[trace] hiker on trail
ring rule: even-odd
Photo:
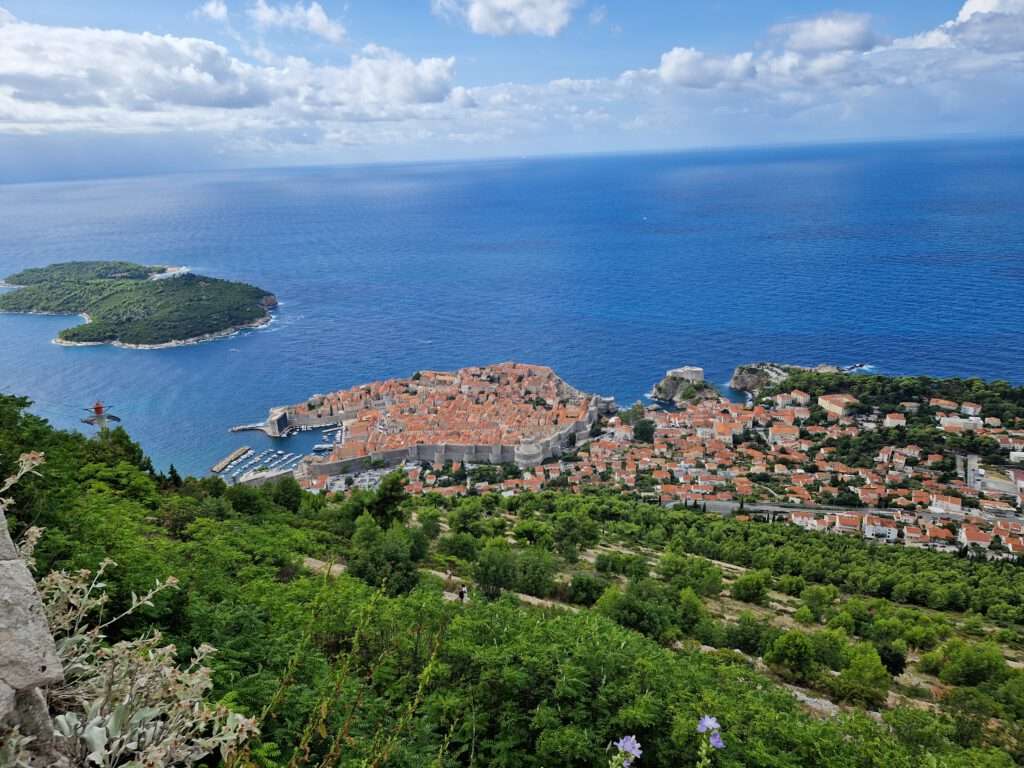
[[[464,603],[466,599],[468,593],[467,586],[463,585],[459,587],[458,594],[460,603]]]

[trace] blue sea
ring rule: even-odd
[[[724,385],[736,364],[760,360],[807,364],[868,362],[881,372],[986,377],[1024,383],[1024,142],[893,144],[225,172],[82,182],[0,186],[0,274],[60,261],[110,258],[189,267],[203,274],[250,282],[276,293],[282,303],[271,326],[207,344],[155,351],[61,347],[50,340],[77,318],[0,315],[0,391],[25,394],[35,401],[34,411],[61,427],[81,428],[82,409],[98,399],[108,402],[159,467],[199,474],[238,445],[264,446],[269,440],[255,433],[229,434],[229,426],[262,419],[269,407],[375,379],[510,359],[550,365],[575,386],[630,402],[640,399],[669,367],[702,364],[710,380]],[[278,446],[289,451],[308,447],[317,437],[307,433]]]

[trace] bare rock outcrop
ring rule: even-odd
[[[61,681],[63,674],[54,643],[32,574],[20,557],[10,537],[5,516],[0,509],[0,734],[17,728],[22,735],[32,737],[33,765],[51,768],[66,764],[53,748],[54,731],[45,696],[41,689]]]
[[[719,393],[714,386],[704,380],[704,373],[702,368],[691,366],[684,366],[667,371],[664,378],[655,385],[650,394],[652,399],[672,403],[679,407],[683,407],[688,402],[693,402],[705,399],[712,399],[718,397]]]
[[[729,387],[734,390],[746,392],[756,395],[760,390],[781,383],[793,372],[800,371],[811,371],[821,373],[836,373],[841,370],[833,365],[824,364],[812,367],[770,362],[759,362],[737,366],[729,382]]]

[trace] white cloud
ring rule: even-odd
[[[304,31],[322,38],[333,43],[339,43],[344,40],[346,33],[344,26],[338,22],[329,18],[321,5],[317,2],[312,2],[307,7],[300,1],[291,6],[282,5],[278,6],[270,5],[264,0],[256,0],[256,4],[247,10],[248,14],[259,28],[283,28]]]
[[[416,105],[442,102],[450,94],[455,58],[431,58],[414,61],[392,50],[370,44],[353,58],[349,68],[319,67],[299,73],[311,75],[298,87],[307,87],[310,81],[319,85],[316,96],[311,101],[321,106],[338,107],[372,113],[386,114],[394,105]]]
[[[448,100],[457,107],[462,108],[474,108],[478,106],[477,102],[470,91],[464,87],[460,86],[453,87],[448,96]]]
[[[198,16],[204,16],[215,21],[225,21],[228,16],[228,9],[226,3],[222,0],[209,0],[193,12]]]
[[[951,29],[954,40],[962,47],[993,53],[1003,52],[1007,53],[1024,51],[1024,13],[1002,14],[981,13],[971,15],[965,22],[954,25]]]
[[[906,49],[959,48],[963,50],[971,49],[993,53],[1024,51],[1024,0],[966,0],[956,19],[945,23],[934,29],[892,42],[894,47]]]
[[[553,78],[548,83],[525,84],[508,81],[473,87],[457,86],[454,58],[414,58],[370,44],[349,57],[344,64],[322,65],[302,56],[272,50],[281,40],[269,35],[256,46],[237,39],[237,48],[195,38],[82,28],[50,27],[17,20],[0,8],[0,134],[109,135],[113,143],[126,134],[161,134],[167,141],[186,139],[254,162],[678,147],[688,145],[1018,130],[1014,105],[1024,101],[1024,13],[1009,13],[1007,4],[968,0],[960,16],[916,36],[888,42],[877,39],[866,17],[847,16],[797,21],[765,31],[767,43],[724,55],[686,46],[686,41],[638,61],[638,67],[608,78]],[[513,21],[496,15],[477,31],[554,34],[569,23],[575,3],[563,3],[564,17],[543,16],[558,2],[533,5],[514,0],[435,0],[473,25],[472,4],[510,11],[530,6],[542,17]],[[305,19],[316,4],[256,5],[267,8],[262,27],[293,25],[297,8]],[[295,26],[310,32],[307,21],[294,21]]]
[[[599,5],[591,11],[588,17],[589,23],[596,26],[602,24],[607,18],[607,7],[603,5]]]
[[[872,31],[868,17],[832,16],[790,23],[769,30],[776,47],[730,55],[715,55],[690,47],[676,47],[662,54],[657,67],[627,71],[603,89],[631,106],[632,114],[622,122],[623,130],[641,123],[668,134],[673,126],[718,126],[707,138],[720,142],[723,136],[736,135],[763,142],[773,129],[787,140],[852,135],[872,137],[911,132],[923,135],[962,130],[1017,131],[1007,105],[1024,98],[1024,14],[1008,14],[1004,4],[1001,12],[974,12],[963,23],[954,20],[914,37],[885,42]]]
[[[402,122],[421,118],[451,93],[455,62],[453,58],[428,58],[414,60],[384,48],[369,46],[353,56],[348,66],[321,66],[297,56],[279,60],[272,66],[249,63],[232,55],[226,48],[208,40],[114,30],[51,27],[12,20],[0,26],[0,133],[44,133],[74,131],[117,133],[192,131],[272,133],[283,129],[322,132],[339,123],[390,120]]]
[[[845,50],[867,51],[882,42],[872,29],[870,16],[863,14],[836,13],[776,26],[772,31],[784,40],[784,48],[800,52],[821,52]]]
[[[566,27],[570,21],[573,10],[580,4],[581,0],[432,0],[432,10],[438,15],[463,18],[474,33],[496,36],[523,34],[553,37]]]
[[[712,88],[720,85],[739,82],[754,76],[756,71],[752,64],[753,58],[751,53],[743,53],[730,57],[719,57],[709,56],[696,49],[676,47],[662,55],[658,73],[662,80],[668,84],[696,88]]]
[[[1009,14],[1024,14],[1024,0],[966,0],[955,21],[964,22],[976,14],[992,13]]]

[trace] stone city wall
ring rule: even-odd
[[[364,469],[370,461],[382,461],[389,465],[397,465],[407,461],[437,463],[455,461],[483,464],[515,463],[523,468],[540,465],[546,459],[558,456],[569,446],[571,436],[585,435],[599,416],[600,408],[598,404],[593,404],[583,419],[567,425],[543,440],[521,443],[517,445],[457,445],[451,444],[429,445],[422,444],[394,450],[377,452],[367,456],[341,460],[330,460],[314,459],[303,462],[304,469],[310,476],[334,476]]]

